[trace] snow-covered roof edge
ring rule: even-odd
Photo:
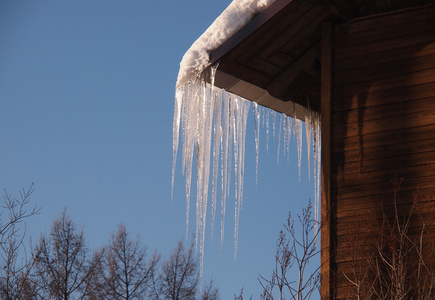
[[[277,0],[233,0],[232,2],[201,36],[196,40],[185,54],[181,62],[177,80],[176,87],[179,88],[188,83],[201,74],[209,65],[209,56],[211,52],[217,48],[227,40],[250,21],[254,16],[263,11]]]

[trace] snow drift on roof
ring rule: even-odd
[[[227,8],[193,44],[185,54],[181,62],[176,87],[179,88],[191,81],[194,77],[199,76],[209,63],[209,54],[223,43],[250,21],[253,17],[271,5],[276,0],[234,0]]]

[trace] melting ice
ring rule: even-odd
[[[218,88],[213,85],[216,68],[211,68],[210,84],[205,80],[204,76],[198,76],[193,80],[177,89],[175,99],[173,127],[173,151],[172,190],[174,184],[175,170],[181,130],[182,152],[182,171],[186,178],[185,186],[186,192],[186,236],[188,232],[191,195],[192,169],[196,150],[196,168],[197,172],[196,181],[197,188],[196,203],[196,237],[200,250],[201,278],[203,269],[204,246],[210,177],[210,171],[212,167],[211,190],[211,231],[213,236],[216,215],[217,191],[219,185],[221,190],[221,248],[224,240],[224,230],[226,210],[226,202],[230,195],[230,185],[232,173],[234,174],[234,199],[235,203],[234,254],[235,259],[237,254],[239,218],[242,208],[246,127],[251,101],[247,100]],[[320,114],[309,109],[304,116],[308,157],[308,168],[310,169],[310,153],[312,144],[314,166],[313,170],[315,197],[315,215],[318,219],[320,184]],[[289,159],[289,146],[292,136],[297,142],[297,155],[300,181],[301,168],[303,124],[299,118],[295,118],[279,113],[278,136],[278,159],[282,137],[283,155]],[[256,159],[256,172],[258,172],[260,119],[263,111],[263,124],[266,123],[267,143],[269,139],[269,114],[272,114],[272,133],[275,138],[276,112],[265,108],[261,109],[254,101],[252,109],[254,120]],[[219,173],[222,180],[218,182]]]

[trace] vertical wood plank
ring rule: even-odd
[[[322,140],[321,187],[321,217],[322,221],[321,234],[321,287],[320,291],[322,299],[333,299],[333,295],[331,269],[331,180],[331,164],[332,154],[331,147],[332,143],[331,126],[331,112],[332,90],[332,32],[333,26],[331,22],[326,22],[322,24],[321,35],[321,136]]]

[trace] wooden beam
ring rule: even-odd
[[[267,89],[271,95],[279,99],[286,98],[288,93],[289,87],[292,85],[293,81],[297,76],[300,70],[310,70],[314,66],[315,62],[315,58],[318,56],[319,46],[320,45],[316,44],[280,74],[271,82],[268,84]]]
[[[321,288],[320,290],[322,299],[333,299],[332,276],[331,263],[332,255],[332,247],[331,216],[332,210],[331,199],[332,195],[331,186],[331,170],[332,150],[331,148],[332,142],[331,106],[332,98],[332,38],[333,26],[331,22],[322,23],[321,36],[321,135],[322,142],[321,185],[321,217],[322,221],[321,234]]]
[[[353,4],[349,3],[349,1],[341,0],[330,0],[330,3],[331,1],[333,6],[336,10],[338,15],[344,19],[347,20],[351,19],[356,17],[355,9]]]
[[[309,0],[312,4],[317,5],[327,5],[336,10],[337,15],[346,20],[348,20],[356,17],[354,6],[354,5],[349,2],[350,1],[342,0]]]

